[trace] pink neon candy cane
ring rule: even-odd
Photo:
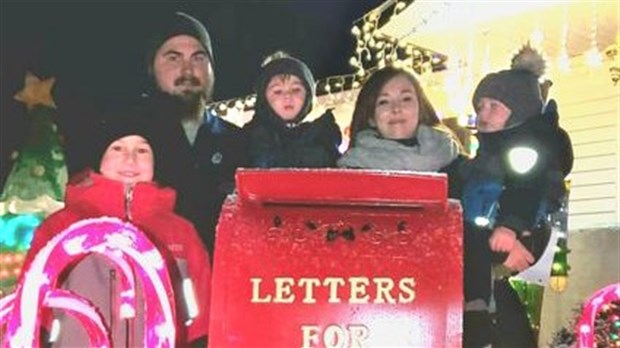
[[[79,321],[85,329],[89,337],[91,347],[109,347],[111,346],[108,332],[103,319],[100,313],[96,311],[94,305],[86,299],[68,290],[60,289],[55,289],[49,292],[45,302],[47,307],[62,309]]]
[[[106,249],[103,253],[113,261],[120,270],[120,286],[121,290],[119,302],[119,312],[122,319],[134,318],[136,313],[136,303],[135,299],[136,291],[136,287],[135,278],[130,264],[125,255],[120,253],[120,250],[113,251]]]
[[[8,322],[7,335],[10,346],[38,346],[38,337],[37,333],[40,326],[41,306],[46,295],[56,284],[58,276],[72,260],[85,256],[88,250],[81,245],[88,240],[89,235],[81,235],[74,232],[69,228],[50,240],[46,246],[39,251],[27,271],[21,283],[17,288],[12,314]],[[98,237],[97,229],[93,228],[90,233],[90,239]],[[28,301],[24,295],[28,295]]]
[[[115,235],[108,236],[107,242],[115,246],[137,263],[136,270],[141,279],[144,286],[146,311],[145,312],[144,345],[150,347],[165,347],[174,346],[174,335],[175,331],[174,320],[174,314],[169,303],[174,303],[174,298],[170,286],[169,278],[165,262],[161,255],[152,243],[146,238],[140,238],[136,239],[134,245],[130,246],[122,239]],[[168,279],[168,288],[164,287],[160,279]],[[164,305],[164,302],[168,304],[168,306]]]
[[[4,323],[6,323],[9,314],[13,307],[13,302],[15,297],[15,293],[13,292],[0,299],[0,329]]]
[[[13,347],[29,346],[38,346],[37,331],[40,325],[40,308],[46,295],[55,287],[58,276],[73,260],[78,259],[92,252],[108,255],[113,252],[113,261],[117,263],[121,254],[137,271],[143,284],[147,301],[144,345],[151,347],[169,347],[174,345],[175,330],[174,321],[174,307],[173,294],[168,273],[163,259],[155,247],[145,235],[132,225],[115,218],[97,218],[77,222],[55,237],[37,254],[17,289],[7,329],[8,344]],[[134,291],[132,276],[125,276],[127,282],[125,290]],[[119,267],[127,274],[124,262],[119,262]],[[22,294],[29,294],[27,300]],[[133,299],[131,294],[126,298]]]
[[[64,310],[74,317],[85,327],[90,339],[90,346],[95,347],[110,347],[110,343],[106,327],[100,313],[97,312],[89,301],[70,291],[61,289],[54,289],[49,292],[44,300],[45,307],[54,308]],[[7,320],[7,316],[13,308],[13,304],[15,299],[15,293],[7,296],[0,301],[0,326]],[[5,346],[9,342],[4,342]]]
[[[616,283],[607,286],[599,290],[589,298],[585,305],[580,318],[576,326],[576,332],[578,339],[578,347],[583,348],[592,348],[594,344],[595,327],[594,324],[597,314],[604,305],[612,302],[620,300],[620,283]]]
[[[160,303],[163,299],[167,298],[169,303],[175,303],[170,291],[162,286],[163,284],[157,280],[167,274],[167,269],[163,259],[157,250],[153,248],[148,251],[148,240],[138,240],[136,249],[125,249],[124,251],[129,255],[133,256],[140,266],[136,268],[141,279],[149,279],[149,281],[143,281],[145,294],[145,305],[146,309],[145,314],[146,318],[145,323],[145,346],[152,347],[163,347],[174,346],[174,340],[170,341],[166,339],[169,335],[168,332],[175,331],[174,320],[170,326],[170,321],[165,319],[173,317],[173,313]],[[144,250],[140,257],[136,254]],[[150,310],[151,308],[164,309],[163,310]]]

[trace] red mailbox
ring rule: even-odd
[[[460,203],[447,199],[447,180],[443,174],[419,174],[353,170],[239,170],[236,177],[238,193],[227,198],[221,214],[217,232],[214,259],[210,347],[460,347],[462,331],[462,223]]]

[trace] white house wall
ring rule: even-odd
[[[569,228],[573,230],[604,227],[618,227],[620,219],[619,214],[619,153],[620,85],[612,85],[607,65],[593,69],[582,64],[570,70],[570,73],[556,74],[551,94],[559,103],[560,123],[570,134],[573,144],[575,162],[571,177],[571,188],[569,208]]]

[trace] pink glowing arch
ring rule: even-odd
[[[594,347],[594,324],[596,316],[603,306],[612,302],[620,300],[620,283],[616,283],[607,286],[599,290],[590,297],[584,307],[580,319],[577,324],[576,328],[576,332],[578,339],[578,348],[589,348]]]
[[[95,309],[92,303],[76,294],[70,291],[61,289],[53,289],[48,294],[44,300],[44,306],[64,310],[79,321],[84,327],[89,336],[91,347],[110,347],[110,343],[105,324],[101,316]],[[15,292],[0,301],[0,321],[4,321],[13,308],[13,304],[15,299]]]
[[[3,347],[29,347],[38,346],[38,332],[40,327],[41,307],[46,306],[64,309],[77,318],[85,327],[94,346],[110,347],[109,335],[98,313],[86,300],[70,292],[56,289],[58,276],[72,262],[90,253],[98,253],[111,259],[121,271],[122,286],[120,310],[121,315],[126,318],[135,316],[135,281],[132,270],[133,268],[144,286],[145,308],[144,346],[153,347],[174,347],[176,333],[173,291],[164,259],[149,239],[137,228],[116,218],[104,217],[79,221],[56,236],[43,248],[39,251],[30,265],[15,292],[0,301],[0,326],[6,325],[6,335],[3,339]]]

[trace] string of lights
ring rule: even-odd
[[[335,95],[360,88],[362,83],[376,70],[388,66],[393,66],[410,69],[421,75],[425,73],[439,71],[446,68],[447,56],[380,33],[379,29],[394,17],[402,13],[415,0],[388,0],[362,17],[354,21],[351,33],[356,41],[355,49],[349,60],[349,65],[354,69],[354,73],[326,77],[316,82],[317,97],[328,95],[327,104],[333,104],[344,101],[349,101],[350,95],[336,97]],[[241,97],[217,101],[208,105],[207,108],[217,115],[229,119],[243,119],[245,113],[254,109],[256,98],[255,93]]]

